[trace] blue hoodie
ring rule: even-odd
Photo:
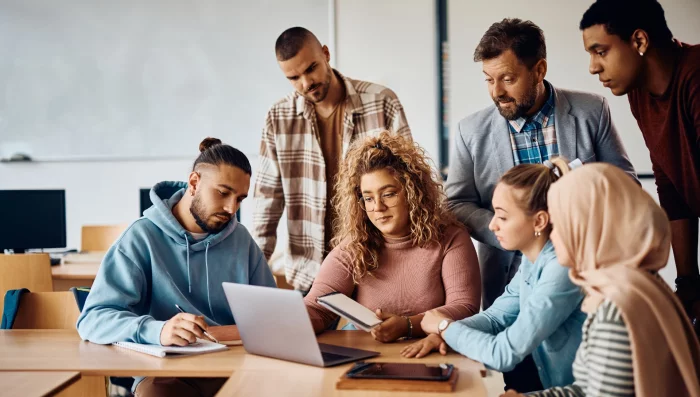
[[[187,185],[183,182],[161,182],[153,187],[149,195],[154,205],[144,212],[144,216],[133,223],[107,252],[77,323],[78,332],[83,339],[102,344],[124,341],[159,345],[161,331],[166,321],[178,313],[175,303],[179,305],[187,312],[204,316],[208,325],[227,325],[235,323],[222,288],[222,282],[228,282],[275,287],[274,279],[261,251],[245,227],[239,224],[234,217],[222,231],[197,241],[181,226],[172,213],[173,206],[183,197]],[[172,191],[173,187],[181,189],[171,197],[164,197],[164,191]]]

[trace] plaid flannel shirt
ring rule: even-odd
[[[534,115],[528,118],[522,117],[518,119],[509,121],[509,128],[513,153],[514,165],[523,164],[542,163],[547,160],[558,155],[558,149],[556,137],[554,110],[554,102],[553,87],[546,81],[550,93],[548,99],[539,111]]]
[[[277,237],[277,226],[286,205],[287,211],[287,223],[289,239],[285,254],[285,275],[288,282],[299,290],[308,291],[323,261],[327,187],[324,158],[321,149],[314,105],[307,102],[304,97],[294,92],[273,105],[267,115],[266,123],[263,130],[259,164],[254,191],[253,236],[268,261],[275,248]],[[375,136],[385,129],[401,135],[411,136],[404,110],[395,93],[386,87],[371,83],[347,78],[334,71],[345,84],[346,92],[345,113],[342,136],[342,152],[344,156],[353,141],[369,136]]]

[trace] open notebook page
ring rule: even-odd
[[[142,344],[130,342],[117,342],[113,344],[116,346],[127,349],[159,357],[166,357],[166,355],[192,355],[208,353],[219,351],[226,350],[227,346],[198,338],[196,342],[184,347],[176,346],[163,346],[146,344]]]

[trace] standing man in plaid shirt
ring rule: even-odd
[[[329,66],[330,54],[327,46],[321,44],[313,33],[301,27],[293,27],[282,33],[276,41],[275,52],[281,70],[296,91],[276,102],[268,112],[262,138],[260,160],[254,192],[255,202],[253,236],[268,260],[275,249],[277,225],[286,205],[289,242],[285,258],[285,273],[287,281],[297,289],[305,292],[309,290],[323,260],[330,249],[334,211],[330,205],[339,164],[353,141],[377,134],[384,130],[407,136],[411,134],[402,105],[393,91],[377,84],[347,78]]]
[[[481,62],[489,93],[495,105],[471,114],[459,123],[451,155],[446,190],[450,207],[455,214],[470,230],[472,237],[478,240],[477,248],[482,276],[482,306],[486,310],[502,292],[519,267],[521,256],[519,252],[505,251],[488,226],[495,213],[491,201],[494,189],[500,177],[509,169],[519,164],[532,163],[543,163],[555,156],[562,156],[569,160],[580,159],[583,163],[606,162],[618,166],[636,180],[636,175],[610,116],[610,111],[606,100],[598,95],[557,88],[544,79],[547,69],[545,38],[542,30],[532,22],[518,19],[505,19],[492,25],[483,36],[474,53],[474,62]],[[532,380],[538,381],[539,377],[533,359],[529,356],[510,372],[503,373],[507,388],[519,390],[538,390],[542,386],[530,384]]]

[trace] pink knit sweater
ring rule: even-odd
[[[361,279],[357,285],[353,284],[351,259],[350,254],[342,249],[345,243],[333,249],[325,259],[310,291],[304,299],[315,331],[319,332],[325,329],[336,319],[336,315],[316,303],[317,297],[336,291],[352,297],[354,291],[356,301],[372,310],[381,308],[383,312],[407,316],[412,316],[437,308],[445,315],[456,320],[465,318],[477,313],[480,307],[481,289],[480,271],[476,252],[468,232],[460,227],[452,226],[447,228],[440,245],[433,244],[426,248],[414,247],[409,236],[401,239],[386,239],[384,247],[379,254],[379,267]]]

